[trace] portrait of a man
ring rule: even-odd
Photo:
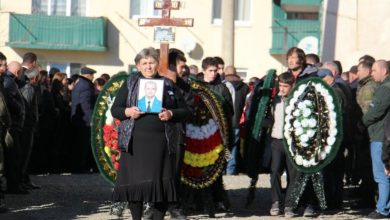
[[[158,80],[142,79],[140,80],[139,91],[139,96],[137,106],[142,112],[151,113],[157,113],[161,112],[162,106],[162,100],[163,80]]]

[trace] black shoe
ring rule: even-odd
[[[376,211],[374,211],[372,212],[362,219],[364,219],[368,220],[373,219],[388,219],[389,217],[390,216],[386,216]]]

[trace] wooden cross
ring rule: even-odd
[[[180,6],[180,1],[162,0],[164,1],[154,1],[154,9],[158,9],[162,10],[162,18],[141,18],[137,21],[139,26],[166,26],[187,27],[193,27],[193,18],[170,18],[170,10],[178,10]],[[166,76],[172,72],[168,69],[168,64],[169,42],[160,42],[160,51],[159,72],[161,75]]]

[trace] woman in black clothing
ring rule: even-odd
[[[152,48],[145,48],[135,58],[135,62],[139,72],[132,75],[125,81],[119,90],[111,110],[113,116],[121,121],[118,131],[118,142],[121,153],[119,169],[113,194],[113,200],[116,202],[128,202],[133,219],[141,219],[142,215],[142,206],[143,202],[150,202],[154,204],[153,219],[163,219],[169,202],[175,202],[177,199],[175,164],[175,153],[180,137],[183,133],[177,123],[181,122],[190,114],[178,90],[173,82],[166,78],[159,76],[157,72],[158,66],[158,54],[156,50]],[[141,112],[137,105],[139,82],[140,78],[154,79],[158,78],[164,80],[163,98],[162,111],[157,114]]]

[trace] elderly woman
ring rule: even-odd
[[[154,204],[153,219],[163,219],[169,202],[175,202],[177,198],[175,163],[175,153],[182,131],[178,123],[182,122],[190,113],[186,106],[180,93],[173,82],[166,78],[159,76],[157,71],[159,62],[158,57],[158,52],[152,48],[145,48],[135,58],[135,62],[139,72],[132,75],[125,81],[119,90],[111,110],[113,116],[121,121],[118,131],[118,140],[119,146],[122,152],[120,160],[120,164],[115,187],[113,194],[113,200],[117,202],[128,202],[133,219],[141,219],[142,213],[143,202],[151,202]],[[164,79],[163,100],[163,105],[160,113],[147,113],[143,112],[137,107],[137,103],[139,87],[139,82],[141,78],[152,79]]]

